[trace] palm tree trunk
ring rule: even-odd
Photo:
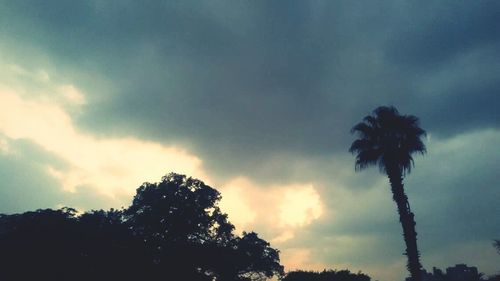
[[[422,267],[419,259],[420,255],[417,248],[417,234],[415,230],[415,225],[414,214],[411,212],[409,203],[403,187],[403,182],[401,172],[397,169],[388,169],[387,173],[389,178],[393,195],[393,200],[396,202],[401,223],[403,230],[403,234],[406,245],[407,265],[407,269],[409,270],[412,281],[422,281],[421,271]]]

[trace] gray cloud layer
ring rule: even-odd
[[[111,90],[93,92],[96,102],[89,108],[80,122],[91,129],[119,133],[131,131],[164,141],[190,141],[194,147],[213,161],[212,166],[217,172],[233,171],[228,159],[248,159],[252,166],[270,152],[280,151],[297,154],[328,154],[345,149],[349,141],[348,129],[362,116],[379,104],[395,104],[403,111],[420,116],[425,127],[434,134],[452,135],[471,128],[497,126],[499,120],[497,95],[500,85],[495,75],[500,69],[500,64],[490,58],[498,56],[499,10],[496,2],[462,3],[429,2],[426,6],[399,2],[380,5],[342,2],[262,1],[244,1],[229,5],[223,2],[165,2],[127,3],[122,1],[69,3],[62,1],[26,3],[17,1],[2,7],[2,34],[9,37],[8,47],[15,48],[34,42],[53,60],[69,66],[78,65],[78,72],[91,72],[114,84]],[[79,81],[85,86],[93,81]]]

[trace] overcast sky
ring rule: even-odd
[[[427,133],[427,155],[416,158],[416,167],[404,182],[417,223],[418,240],[424,266],[429,269],[465,262],[490,275],[500,270],[500,257],[491,245],[493,239],[500,239],[500,151],[500,1],[280,1],[276,0],[176,1],[15,1],[0,1],[0,212],[11,213],[41,208],[71,206],[82,210],[127,206],[140,183],[158,180],[171,170],[200,178],[222,192],[222,206],[239,230],[255,230],[279,249],[286,270],[330,268],[360,270],[381,281],[402,281],[406,274],[403,238],[387,178],[374,168],[355,174],[353,157],[347,151],[354,137],[349,132],[351,127],[379,105],[395,105],[403,114],[417,115]]]

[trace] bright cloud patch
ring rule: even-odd
[[[299,270],[322,270],[330,267],[330,265],[321,263],[313,262],[314,259],[313,254],[311,249],[307,248],[292,248],[283,253],[281,257],[282,263],[286,265],[286,271]]]
[[[235,224],[238,231],[257,228],[261,232],[267,233],[270,237],[273,243],[281,243],[286,241],[295,237],[295,231],[300,228],[310,224],[321,216],[323,212],[323,204],[317,191],[310,183],[273,186],[260,186],[243,177],[239,177],[223,185],[221,189],[223,198],[221,204],[222,209],[229,213],[231,221]]]
[[[247,226],[255,221],[257,213],[251,208],[242,195],[245,191],[241,185],[236,185],[231,187],[224,189],[223,194],[221,205],[222,209],[230,214],[230,221],[236,226],[238,230],[243,230]]]
[[[319,218],[322,212],[320,204],[321,204],[319,195],[312,185],[310,185],[296,189],[289,189],[284,192],[284,198],[279,210],[279,220],[282,225],[287,226],[302,226],[310,223],[314,220]]]

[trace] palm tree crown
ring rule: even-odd
[[[373,165],[378,165],[381,172],[388,173],[387,169],[391,167],[399,170],[402,175],[409,173],[413,165],[412,153],[416,153],[425,154],[426,148],[420,137],[426,136],[426,132],[419,127],[419,122],[418,118],[412,115],[400,115],[396,108],[392,107],[382,106],[377,108],[373,111],[373,115],[366,116],[363,121],[357,124],[352,128],[351,132],[358,134],[359,138],[353,142],[349,150],[351,153],[356,154],[356,160],[355,164],[356,170],[361,170]]]

